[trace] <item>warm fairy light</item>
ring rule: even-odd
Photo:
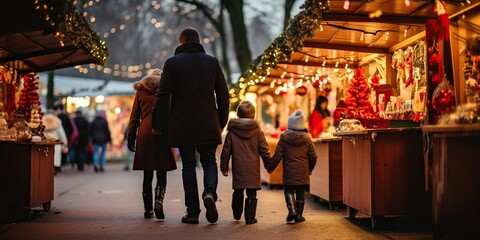
[[[338,60],[335,65],[335,68],[337,68],[339,64]]]
[[[348,69],[348,62],[345,66],[345,69]]]
[[[322,64],[323,68],[326,64],[326,60],[324,60]]]
[[[362,32],[360,37],[360,41],[362,41],[363,43],[364,37],[364,32]]]
[[[350,4],[349,0],[345,0],[343,7],[346,11],[347,10],[349,9],[349,4]]]
[[[410,0],[405,0],[405,6],[408,7],[410,6]]]
[[[404,32],[404,37],[407,37],[408,35],[408,29],[405,29]]]
[[[306,62],[310,61],[309,60],[309,56],[307,54],[305,61]]]
[[[323,25],[320,25],[320,31],[323,31]]]
[[[389,32],[386,32],[386,40],[388,40],[389,36]]]

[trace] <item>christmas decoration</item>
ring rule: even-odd
[[[31,121],[31,115],[32,107],[42,105],[39,99],[39,95],[37,92],[39,88],[39,79],[37,74],[32,72],[33,73],[28,73],[23,76],[23,88],[19,98],[18,104],[18,108],[21,108],[24,112],[27,122]],[[41,115],[41,107],[39,112]]]
[[[322,16],[324,12],[328,12],[330,8],[330,0],[306,0],[304,4],[300,7],[302,11],[289,21],[288,26],[283,33],[278,36],[268,47],[263,54],[252,61],[249,66],[248,69],[239,80],[239,95],[243,95],[245,92],[247,87],[255,84],[256,80],[259,80],[268,75],[269,70],[276,67],[277,63],[290,61],[290,57],[293,52],[301,50],[304,40],[313,36],[315,30],[320,28]]]
[[[302,85],[302,86],[297,87],[296,90],[296,94],[302,96],[303,96],[307,93],[307,89],[306,87]]]
[[[364,71],[363,66],[355,69],[354,75],[347,91],[347,96],[345,100],[347,107],[347,118],[371,118],[374,114],[373,108],[369,100],[370,94],[370,90],[363,72]]]
[[[93,31],[84,16],[79,15],[76,11],[76,8],[72,0],[35,0],[35,9],[43,14],[47,23],[51,26],[55,36],[57,37],[63,47],[63,42],[66,35],[72,41],[75,46],[86,49],[96,64],[105,65],[108,59],[109,55],[105,42],[101,40],[97,33]]]
[[[434,110],[442,114],[449,113],[455,110],[455,97],[449,82],[448,81],[444,76],[444,80],[440,83],[434,91],[432,98],[432,106]]]

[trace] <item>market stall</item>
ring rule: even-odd
[[[313,140],[318,158],[317,159],[317,164],[310,177],[310,194],[326,201],[329,203],[330,209],[332,209],[334,204],[342,203],[343,199],[343,186],[342,171],[343,167],[342,158],[342,138],[338,137],[330,137],[328,138],[319,138]]]
[[[38,93],[39,85],[38,72],[73,66],[88,63],[106,64],[108,53],[105,44],[91,28],[83,17],[76,12],[72,1],[34,0],[4,1],[0,4],[0,55],[0,157],[2,161],[2,167],[0,171],[0,222],[7,222],[27,220],[33,207],[41,206],[48,211],[53,199],[54,164],[54,144],[60,144],[58,140],[42,133],[45,128],[42,121],[42,104]]]
[[[284,109],[279,118],[286,119],[290,108],[299,108],[310,114],[316,97],[323,94],[344,106],[333,116],[336,123],[340,123],[334,134],[343,138],[343,200],[352,213],[359,211],[371,217],[373,225],[377,217],[396,215],[424,215],[429,213],[417,207],[422,206],[428,210],[428,197],[431,193],[425,190],[425,180],[428,176],[428,165],[425,169],[422,135],[419,126],[433,120],[435,113],[451,108],[452,93],[459,88],[442,91],[439,99],[435,98],[433,81],[440,83],[445,72],[451,83],[463,82],[456,77],[461,74],[457,59],[448,51],[459,48],[459,42],[465,42],[466,34],[461,34],[471,22],[466,23],[464,18],[470,12],[478,12],[479,1],[412,1],[394,0],[388,1],[306,0],[303,6],[303,10],[292,20],[287,28],[265,51],[263,55],[253,61],[247,73],[240,79],[239,92],[272,92],[282,97],[276,104]],[[457,35],[452,35],[450,44],[444,44],[440,38],[432,44],[432,32],[425,31],[434,28],[433,36],[445,35],[449,25],[458,29]],[[288,101],[289,93],[305,93],[308,99]],[[358,120],[359,125],[341,124],[342,118]],[[388,177],[394,176],[398,179],[408,179],[408,185],[401,185]],[[394,199],[397,194],[383,189],[397,189],[406,195]],[[369,171],[366,175],[358,168],[360,163]],[[359,183],[365,185],[356,191]],[[410,180],[410,172],[415,173]],[[333,173],[329,171],[324,177]]]
[[[437,115],[433,116],[434,122],[422,127],[426,139],[425,146],[429,177],[426,182],[426,187],[431,188],[432,196],[432,211],[435,237],[440,238],[446,237],[469,239],[476,235],[479,224],[476,218],[480,212],[477,202],[480,201],[480,191],[472,184],[480,181],[479,173],[475,170],[480,168],[476,149],[480,144],[479,138],[480,134],[480,32],[478,28],[480,24],[480,11],[468,11],[457,23],[452,25],[452,35],[466,40],[452,43],[459,51],[452,51],[452,60],[456,65],[454,85],[441,88],[443,82],[437,86],[439,94],[433,93],[432,100],[442,104],[434,105]],[[454,102],[447,101],[449,96],[443,93],[454,93]],[[475,26],[476,28],[466,27],[464,26]]]

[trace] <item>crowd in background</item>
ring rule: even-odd
[[[70,117],[64,110],[63,104],[56,104],[54,109],[56,116],[61,122],[61,127],[66,138],[65,139],[59,138],[62,142],[67,143],[59,151],[61,151],[61,159],[55,165],[55,173],[61,172],[61,166],[69,164],[74,167],[79,171],[85,171],[85,164],[92,164],[95,172],[104,172],[105,168],[107,147],[111,142],[111,135],[107,120],[106,119],[106,114],[104,110],[97,111],[93,120],[89,121],[85,114],[81,109],[77,109],[73,118]]]

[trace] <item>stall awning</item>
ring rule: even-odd
[[[108,51],[105,44],[91,28],[85,18],[77,13],[71,0],[17,0],[13,1],[0,1],[0,64],[8,65],[21,72],[39,72],[84,64],[93,63],[104,65],[108,58]]]

